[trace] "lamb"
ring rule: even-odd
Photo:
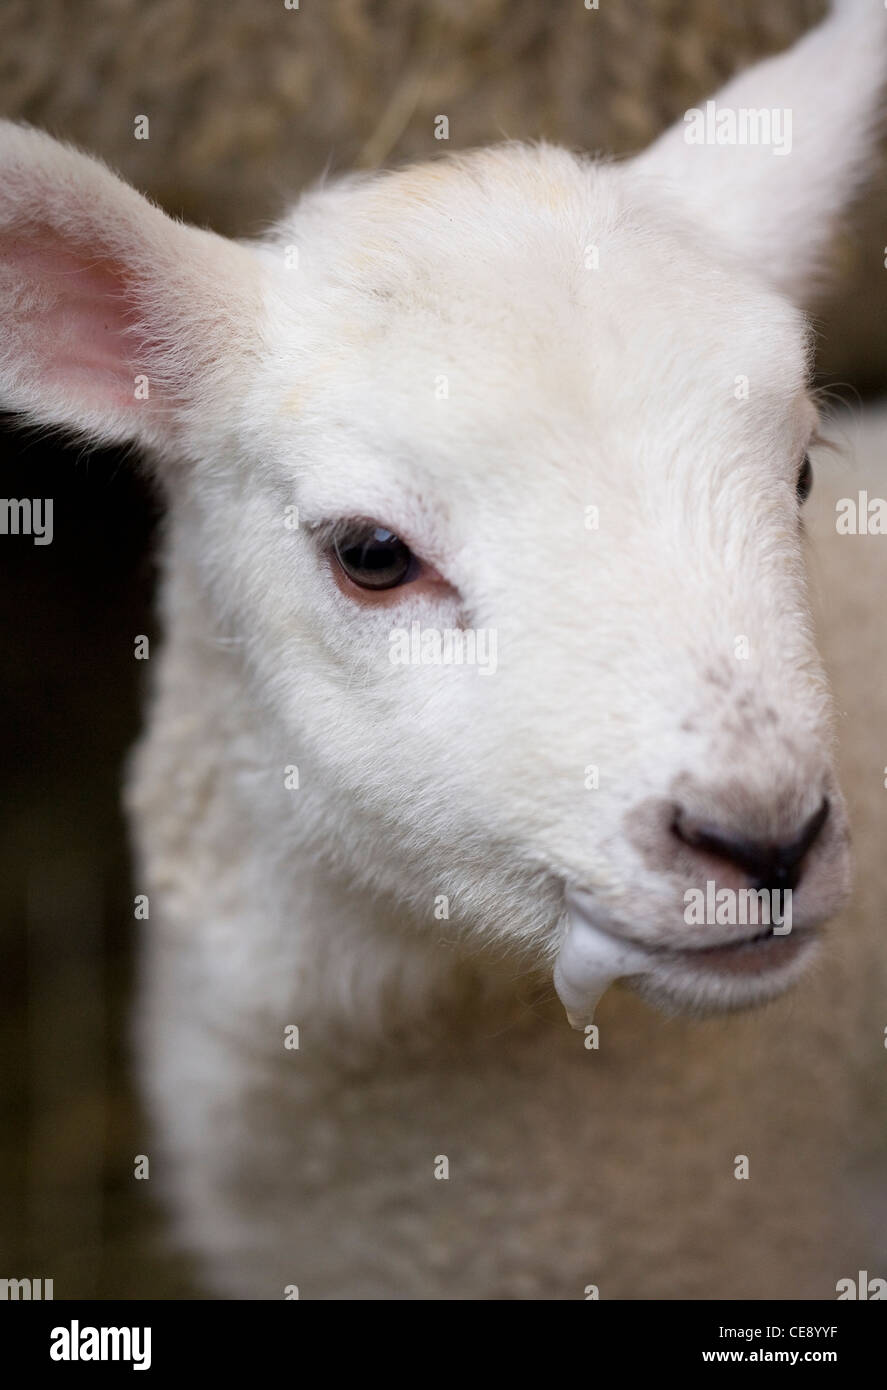
[[[633,162],[599,164],[553,147],[508,146],[314,189],[259,243],[236,243],[172,221],[96,162],[22,126],[0,131],[0,395],[26,419],[144,450],[169,503],[161,603],[167,643],[156,664],[149,725],[129,768],[127,800],[136,846],[136,891],[148,897],[136,1050],[153,1131],[146,1145],[179,1242],[196,1256],[205,1287],[224,1296],[338,1298],[834,1297],[839,1279],[885,1265],[884,1238],[869,1219],[884,1190],[876,1115],[883,1098],[883,966],[864,864],[862,906],[822,945],[820,925],[843,907],[849,886],[848,816],[834,767],[832,701],[813,635],[800,520],[818,435],[804,303],[839,214],[864,179],[884,78],[885,12],[850,0],[794,47],[727,85],[719,109],[792,110],[792,149],[688,144],[682,122]],[[792,891],[793,931],[784,935],[685,919],[684,896],[711,883]],[[838,647],[859,604],[828,510],[850,487],[834,463],[811,528]],[[391,661],[391,632],[422,629],[496,634],[497,666]],[[843,754],[873,816],[871,750]],[[765,1013],[695,1021],[774,999],[800,987]],[[876,496],[885,488],[876,458],[856,476]],[[597,997],[624,974],[633,988]]]

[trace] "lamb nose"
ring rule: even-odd
[[[794,889],[801,877],[802,861],[818,837],[828,817],[830,806],[828,798],[823,798],[821,805],[792,840],[780,842],[764,842],[747,839],[720,830],[717,826],[695,819],[682,807],[677,807],[671,831],[682,843],[728,862],[740,868],[749,876],[755,889],[775,890]]]

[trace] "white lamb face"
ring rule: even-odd
[[[686,890],[748,886],[754,877],[731,859],[688,846],[679,827],[705,825],[733,840],[775,846],[793,842],[828,798],[830,813],[794,887],[793,937],[754,948],[779,960],[724,959],[703,983],[696,956],[684,987],[669,956],[669,996],[738,1003],[784,985],[807,956],[805,930],[834,911],[847,889],[846,826],[831,767],[827,696],[811,635],[803,579],[799,478],[817,417],[806,390],[809,345],[802,315],[647,205],[629,172],[595,171],[554,151],[514,151],[470,158],[461,169],[415,171],[329,195],[328,226],[319,197],[304,235],[297,217],[264,253],[273,278],[267,334],[283,346],[245,395],[242,452],[251,454],[249,524],[231,527],[231,500],[215,498],[203,554],[218,555],[219,608],[237,612],[263,694],[273,692],[280,762],[299,762],[305,794],[325,806],[351,875],[395,903],[408,902],[434,932],[436,895],[449,897],[448,927],[549,949],[557,941],[566,884],[592,894],[596,919],[645,945],[688,951],[759,934],[747,924],[686,923]],[[339,534],[343,554],[373,532],[367,521],[401,539],[384,589],[361,588],[344,574],[329,541]],[[427,630],[477,633],[478,665],[418,663]],[[511,161],[521,197],[498,224],[489,215]],[[284,248],[299,247],[299,274],[281,272]],[[446,230],[454,205],[466,224],[449,245]],[[411,662],[392,662],[417,624]],[[299,530],[281,525],[288,502],[299,506]],[[342,292],[359,263],[359,292]]]
[[[772,995],[795,978],[815,947],[813,927],[840,905],[848,880],[845,817],[831,767],[828,697],[808,625],[799,501],[816,417],[807,390],[809,335],[799,308],[836,216],[863,175],[882,77],[885,13],[849,0],[790,52],[741,75],[718,96],[721,110],[791,109],[792,148],[687,144],[683,122],[631,163],[598,167],[560,150],[507,147],[315,192],[263,244],[239,245],[172,222],[96,163],[30,130],[0,126],[0,388],[4,404],[41,423],[147,447],[171,500],[173,602],[199,603],[232,652],[232,680],[246,682],[261,762],[255,787],[297,763],[301,789],[290,820],[263,810],[278,867],[298,840],[385,913],[409,912],[417,929],[558,959],[558,991],[576,1019],[609,970],[667,1004],[726,1008]],[[790,933],[765,934],[741,914],[688,911],[687,895],[711,885],[728,898],[752,887],[793,893]],[[403,661],[444,633],[474,634],[477,661],[464,666]]]

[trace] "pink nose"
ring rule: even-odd
[[[830,806],[828,798],[824,797],[818,809],[791,838],[778,841],[762,841],[744,838],[704,820],[696,818],[683,806],[677,806],[671,826],[671,832],[682,844],[737,867],[750,878],[754,889],[777,890],[794,889],[800,880],[805,858],[819,836],[829,816]]]

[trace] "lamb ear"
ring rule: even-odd
[[[33,421],[70,428],[100,441],[131,441],[158,447],[172,444],[185,413],[199,408],[201,396],[224,389],[225,379],[237,372],[259,322],[258,264],[246,249],[215,235],[175,222],[96,161],[32,129],[0,121],[0,406],[22,412]]]
[[[838,0],[828,18],[783,54],[764,61],[738,75],[714,97],[714,107],[699,104],[710,133],[718,112],[775,111],[781,113],[782,129],[775,125],[786,153],[776,153],[778,145],[692,143],[704,131],[700,118],[688,113],[631,164],[642,173],[675,184],[683,206],[703,228],[707,228],[782,291],[800,302],[807,297],[838,217],[865,177],[883,110],[887,57],[887,13],[882,0]],[[729,114],[720,118],[721,139],[729,135]]]

